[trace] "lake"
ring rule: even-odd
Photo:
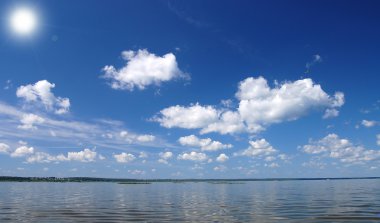
[[[302,181],[268,181],[213,183],[202,182],[194,183],[162,183],[142,184],[92,183],[26,183],[8,182],[0,183],[0,222],[124,222],[128,221],[153,222],[305,222],[380,222],[380,179],[372,180],[324,180]]]

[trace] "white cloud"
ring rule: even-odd
[[[135,169],[137,170],[128,170],[128,174],[129,173],[133,175],[143,175],[147,173],[143,170],[139,170]]]
[[[64,114],[68,112],[70,107],[70,100],[67,98],[56,97],[50,90],[55,87],[55,84],[51,83],[46,80],[42,80],[32,84],[21,86],[18,88],[16,93],[17,97],[24,98],[28,102],[35,102],[40,103],[45,106],[48,111],[53,110],[57,114]]]
[[[75,152],[68,152],[68,154],[67,159],[71,161],[89,162],[91,162],[95,161],[97,154],[98,153],[89,149],[84,149],[83,151]]]
[[[277,168],[281,166],[277,163],[271,163],[269,164],[265,164],[266,167],[273,168]]]
[[[265,161],[270,162],[274,161],[275,159],[276,161],[276,157],[272,156],[267,156],[265,159]]]
[[[126,131],[121,131],[120,134],[120,136],[124,138],[128,136],[130,134]]]
[[[34,149],[33,147],[21,146],[16,149],[16,150],[11,153],[11,157],[23,157],[34,153]]]
[[[377,121],[369,120],[362,120],[361,124],[366,127],[368,128],[373,127],[379,124]]]
[[[42,124],[45,120],[41,117],[37,115],[33,114],[24,114],[21,120],[19,121],[23,124],[21,125],[19,125],[18,128],[26,130],[31,129],[36,129],[38,128],[34,125],[37,124]]]
[[[225,100],[221,100],[221,102],[220,102],[224,107],[228,108],[232,108],[234,103],[231,99],[227,99]]]
[[[38,131],[31,131],[25,132],[19,130],[23,123],[19,123],[24,117],[28,117],[30,113],[25,113],[22,108],[11,106],[0,101],[0,134],[3,141],[12,141],[22,139],[35,142],[36,146],[40,143],[46,144],[47,143],[52,147],[77,147],[78,143],[108,149],[118,149],[126,145],[126,141],[130,142],[137,146],[146,146],[149,144],[150,147],[159,148],[171,146],[163,140],[158,140],[156,136],[154,143],[144,142],[137,140],[137,136],[144,136],[132,132],[127,133],[127,137],[123,138],[121,132],[125,128],[124,123],[114,120],[110,120],[96,119],[88,122],[75,120],[73,116],[67,116],[63,119],[59,116],[52,116],[37,114],[44,120],[42,123],[24,122],[25,124],[32,123],[34,127],[38,127]],[[128,151],[138,153],[140,150],[131,149]]]
[[[205,126],[201,129],[200,133],[203,134],[214,132],[217,132],[224,135],[225,134],[231,134],[238,133],[246,131],[246,127],[239,113],[238,112],[230,111],[224,111],[219,117],[218,121],[212,123]]]
[[[334,96],[330,96],[325,92],[322,89],[320,85],[316,84],[310,79],[304,79],[291,82],[286,82],[282,84],[277,84],[274,88],[270,88],[266,80],[262,77],[254,78],[250,77],[239,83],[239,89],[236,95],[240,101],[238,110],[243,120],[245,121],[250,132],[258,132],[262,130],[267,126],[274,123],[278,123],[295,120],[303,116],[312,109],[325,108],[329,109],[341,107],[344,103],[344,97],[343,93],[337,92]]]
[[[253,141],[249,141],[250,146],[245,150],[241,152],[241,155],[245,156],[254,157],[269,156],[278,152],[275,148],[274,148],[264,139],[260,139]]]
[[[10,153],[10,148],[7,144],[1,143],[0,144],[0,153],[6,153],[6,154]]]
[[[133,91],[136,88],[142,90],[150,85],[154,85],[158,86],[164,82],[179,78],[189,78],[189,76],[180,70],[177,63],[175,55],[172,53],[168,53],[161,57],[149,52],[145,49],[141,50],[135,51],[126,51],[122,52],[122,56],[126,63],[124,67],[117,69],[113,66],[105,66],[103,69],[105,78],[110,80],[110,85],[113,89],[117,89]]]
[[[200,153],[193,151],[189,153],[185,153],[178,155],[178,159],[181,160],[200,161],[204,161],[208,159],[207,155],[203,153]]]
[[[324,118],[329,118],[337,116],[340,112],[336,109],[344,105],[344,94],[340,92],[336,92],[332,97],[323,91],[320,85],[316,84],[310,79],[303,79],[292,82],[276,83],[273,89],[269,86],[266,79],[262,77],[255,78],[251,77],[240,82],[236,96],[239,101],[239,105],[235,110],[217,109],[212,106],[203,106],[197,103],[186,107],[178,105],[166,108],[160,111],[158,116],[152,120],[159,122],[161,126],[168,128],[178,127],[188,129],[200,129],[201,134],[216,132],[223,134],[232,134],[242,132],[257,133],[264,130],[268,126],[272,124],[296,120],[313,110],[325,109]]]
[[[279,159],[285,162],[290,162],[291,158],[291,157],[285,154],[279,154],[278,157]]]
[[[125,163],[132,162],[135,158],[136,157],[132,154],[123,152],[120,154],[115,154],[114,157],[115,158],[117,162],[121,163]]]
[[[136,139],[141,142],[151,142],[155,140],[155,136],[151,135],[138,135]]]
[[[337,109],[333,108],[330,108],[326,109],[324,114],[323,117],[324,119],[333,118],[339,116],[339,111]]]
[[[145,143],[151,142],[155,141],[156,137],[152,135],[146,135],[148,134],[141,135],[130,133],[126,131],[121,131],[119,135],[120,135],[120,137],[124,139],[130,143],[138,142]]]
[[[205,146],[201,147],[201,150],[204,151],[216,151],[221,149],[232,148],[232,145],[230,144],[222,144],[221,142],[217,141],[212,141],[211,143]]]
[[[188,136],[180,137],[179,140],[178,140],[181,145],[185,146],[189,146],[202,147],[207,145],[211,143],[212,140],[210,138],[204,139],[200,139],[194,135],[190,135]]]
[[[318,63],[322,62],[322,57],[320,55],[316,54],[317,55],[313,55],[313,60],[311,62],[307,62],[306,65],[306,67],[308,70],[313,66]]]
[[[22,145],[26,145],[29,144],[25,141],[20,140],[19,139],[18,144]]]
[[[227,167],[223,166],[224,165],[220,165],[213,168],[214,171],[218,171],[223,172],[227,170]]]
[[[230,159],[229,158],[225,153],[224,155],[223,153],[219,155],[216,159],[216,161],[220,162],[224,162]]]
[[[179,140],[178,140],[181,145],[185,146],[196,147],[200,147],[202,151],[216,151],[221,149],[232,148],[232,145],[230,144],[222,144],[221,142],[217,141],[213,141],[209,138],[201,139],[197,137],[194,135],[190,135],[188,136],[180,137]]]
[[[168,164],[170,163],[166,160],[161,158],[159,160],[158,158],[158,163],[167,164]]]
[[[168,164],[168,159],[171,159],[173,157],[173,153],[169,151],[165,151],[167,152],[160,152],[159,155],[160,159],[158,161],[159,163]]]
[[[189,169],[197,171],[198,170],[203,170],[204,169],[202,165],[201,167],[200,165],[196,163],[196,164]]]
[[[3,89],[6,90],[8,90],[13,87],[12,81],[11,80],[7,80],[5,83],[5,85]]]
[[[332,158],[341,160],[341,162],[357,164],[364,163],[369,161],[376,160],[380,159],[380,150],[369,150],[359,145],[355,145],[351,143],[348,139],[341,139],[338,135],[334,134],[330,134],[325,137],[317,141],[310,141],[310,143],[302,147],[303,152],[310,154],[314,154],[321,155]]]
[[[380,147],[380,134],[378,134],[377,137],[377,145],[379,145]]]
[[[57,157],[51,155],[47,153],[41,152],[35,152],[26,158],[26,161],[29,163],[48,163],[54,161],[67,161],[67,158],[62,155],[58,155]]]
[[[139,154],[139,158],[147,158],[148,156],[149,155],[145,152],[140,152]]]
[[[178,127],[180,128],[193,129],[202,128],[218,120],[218,111],[211,106],[202,106],[197,103],[197,104],[186,107],[180,106],[178,105],[167,108],[160,111],[160,116],[153,119],[158,122],[159,122],[161,126],[168,128]]]
[[[72,161],[85,162],[93,162],[95,161],[98,153],[89,149],[84,149],[83,151],[75,152],[68,152],[66,156],[64,154],[54,155],[49,154],[45,152],[36,152],[34,151],[28,154],[29,156],[25,160],[29,163],[39,163],[62,162]],[[101,160],[105,159],[106,158],[100,155],[97,157]]]
[[[173,153],[169,151],[165,152],[163,152],[159,153],[159,155],[161,158],[166,160],[172,158],[173,157]]]

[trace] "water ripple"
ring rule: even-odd
[[[380,216],[380,180],[347,180],[345,181],[309,181],[247,182],[243,184],[228,184],[186,183],[181,184],[167,183],[155,183],[147,185],[123,185],[112,183],[0,183],[0,222],[146,222],[309,222],[380,222]]]

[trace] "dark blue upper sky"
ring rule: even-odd
[[[0,175],[72,175],[138,177],[252,177],[343,176],[376,175],[380,157],[379,78],[380,26],[379,1],[136,1],[113,0],[107,1],[8,1],[0,1],[0,88]],[[37,27],[31,35],[18,35],[9,24],[14,11],[20,8],[28,8],[38,17]],[[344,93],[344,103],[338,103],[336,92]],[[63,99],[69,99],[70,105],[65,107],[61,103]],[[107,72],[104,66],[112,66],[115,70]],[[226,113],[233,114],[237,119],[227,118]],[[122,52],[129,52],[132,56],[122,56]],[[262,90],[262,79],[268,84]],[[119,83],[122,87],[116,87],[111,83]],[[238,96],[239,92],[250,96]],[[65,112],[56,112],[63,107]]]

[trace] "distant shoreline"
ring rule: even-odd
[[[253,178],[231,179],[133,179],[111,178],[106,178],[84,177],[62,177],[64,178],[56,177],[26,177],[4,176],[0,176],[0,182],[103,182],[126,183],[134,183],[139,184],[143,183],[166,182],[180,183],[193,182],[237,182],[270,181],[307,181],[330,180],[350,180],[373,179],[380,179],[380,177],[351,177],[329,178]]]

